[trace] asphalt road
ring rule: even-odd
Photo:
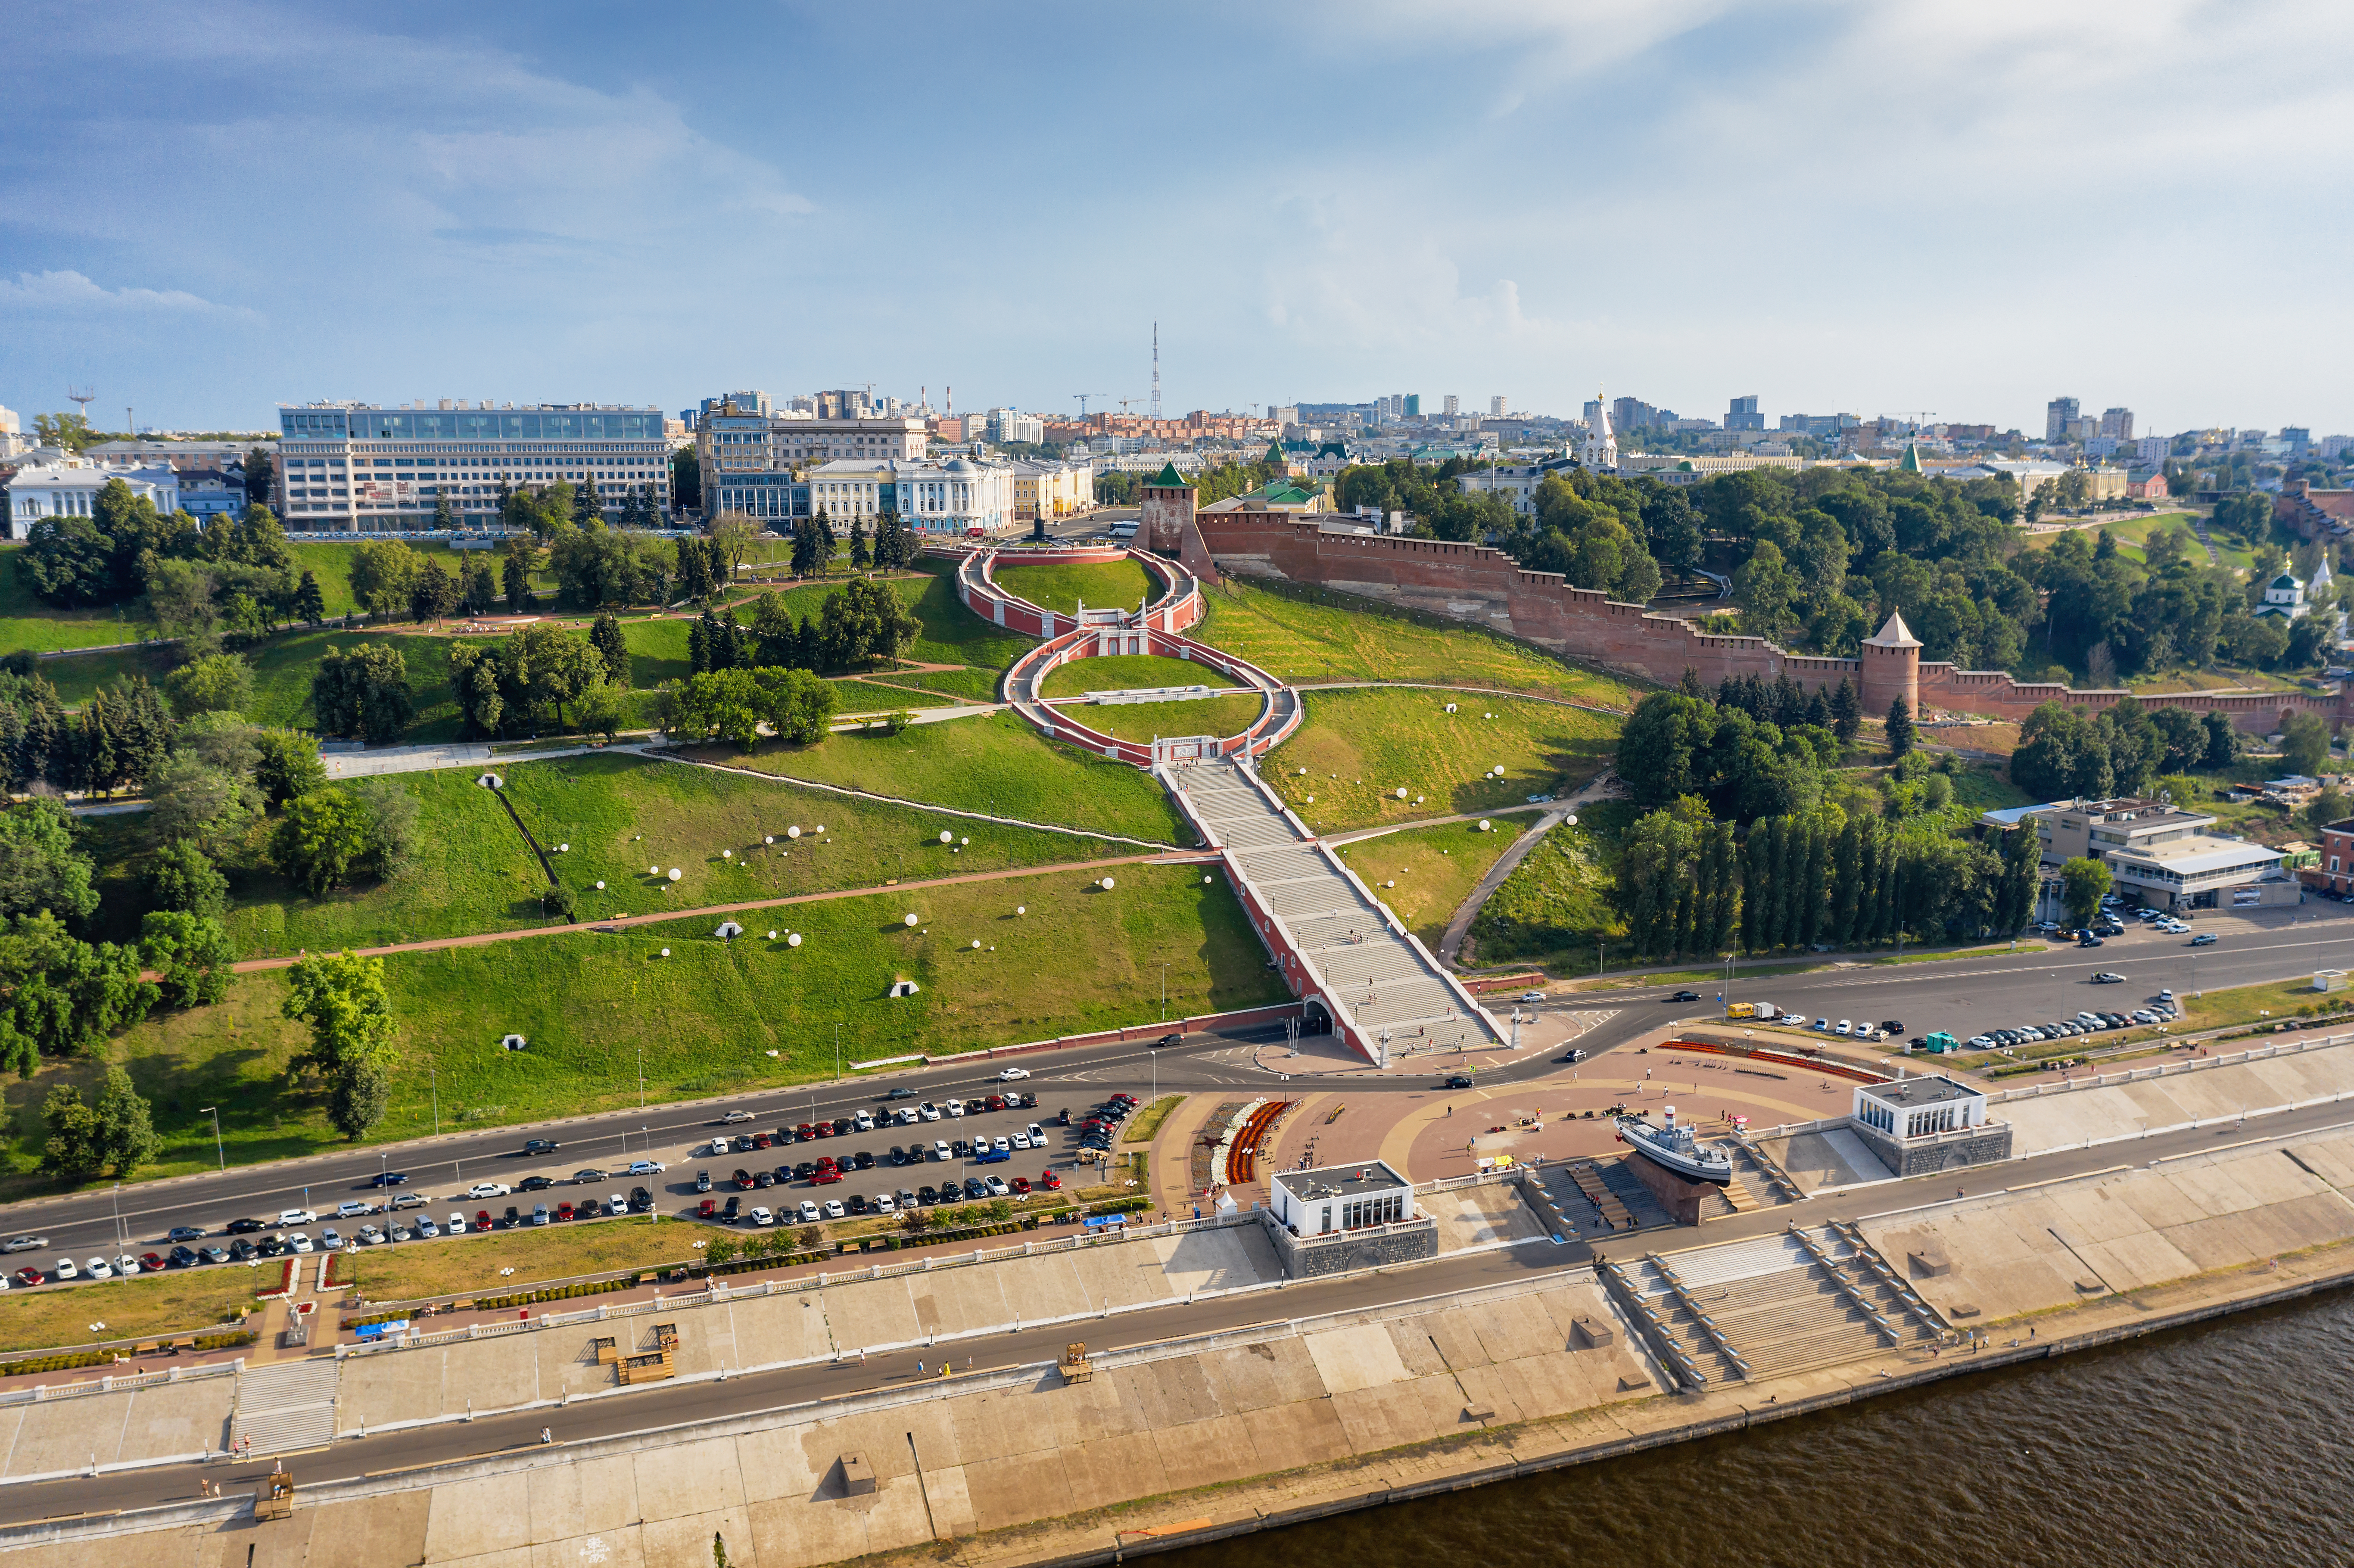
[[[559,1443],[573,1443],[805,1405],[918,1382],[917,1361],[937,1374],[937,1352],[921,1349],[880,1358],[653,1388],[567,1407],[482,1418],[345,1441],[291,1461],[299,1484],[308,1485],[532,1448],[546,1425]],[[1375,1308],[1448,1292],[1589,1267],[1596,1250],[1575,1241],[1555,1246],[1541,1243],[1377,1274],[1119,1314],[1084,1335],[1071,1324],[1011,1332],[954,1345],[958,1372],[988,1370],[1055,1361],[1069,1340],[1082,1337],[1098,1353],[1333,1312]],[[1981,1171],[1962,1184],[1988,1193],[2230,1147],[2237,1143],[2349,1125],[2343,1106],[2327,1105],[2254,1119],[2243,1125],[2161,1133],[2124,1144],[2057,1151]],[[13,1523],[81,1512],[139,1509],[195,1498],[199,1470],[191,1465],[0,1489],[0,1522]],[[1949,1172],[1774,1206],[1713,1222],[1689,1240],[1714,1244],[1942,1201],[1956,1179]],[[216,1462],[200,1472],[229,1493],[251,1490],[268,1475],[269,1461]],[[1638,1252],[1670,1240],[1651,1232],[1624,1244]]]
[[[472,1214],[483,1202],[449,1197],[480,1180],[514,1183],[531,1173],[566,1179],[583,1166],[615,1171],[649,1153],[672,1167],[655,1185],[665,1211],[693,1206],[693,1171],[708,1166],[718,1181],[751,1156],[696,1159],[685,1151],[724,1129],[718,1117],[739,1107],[755,1118],[739,1129],[769,1128],[881,1107],[890,1087],[906,1085],[931,1101],[991,1091],[1000,1064],[979,1063],[898,1072],[884,1077],[443,1137],[0,1207],[0,1236],[43,1235],[49,1245],[8,1261],[48,1268],[58,1255],[114,1255],[119,1234],[135,1253],[150,1250],[173,1225],[196,1225],[216,1234],[228,1220],[302,1207],[331,1215],[338,1200],[382,1196],[366,1184],[383,1169],[408,1171],[439,1218],[456,1206]],[[2023,941],[2032,957],[1988,957],[1733,980],[1733,1000],[1768,1001],[1808,1016],[1903,1021],[1909,1034],[1944,1029],[1959,1036],[2138,1001],[2166,986],[2183,993],[2306,975],[2319,968],[2354,968],[2354,907],[2318,903],[2287,910],[2200,915],[2195,928],[2219,934],[2219,945],[2204,948],[2138,927],[2098,949]],[[1041,1103],[1036,1111],[973,1119],[971,1128],[1005,1134],[1068,1105],[1076,1113],[1111,1092],[1261,1087],[1276,1080],[1234,1053],[1235,1044],[1281,1040],[1280,1028],[1189,1035],[1182,1046],[1158,1050],[1140,1041],[1023,1057]],[[1706,1017],[1723,986],[1692,983],[1702,1003],[1668,1003],[1673,986],[1569,993],[1543,1005],[1549,1010],[1617,1010],[1576,1043],[1597,1054],[1675,1018]],[[835,1189],[789,1188],[794,1200],[914,1186],[971,1168],[927,1165],[870,1171]],[[908,1142],[924,1128],[893,1128],[771,1152],[768,1164]],[[1478,1074],[1483,1083],[1524,1081],[1556,1070],[1548,1054]],[[1424,1092],[1431,1077],[1350,1077],[1349,1093]],[[555,1158],[523,1158],[522,1141],[537,1135],[563,1144]],[[2100,969],[2126,974],[2128,984],[2094,986],[2089,977]],[[1056,1163],[1069,1160],[1069,1140],[1050,1128]],[[550,1201],[586,1196],[592,1188],[559,1186]],[[519,1194],[490,1204],[494,1213],[514,1201],[527,1213],[532,1199]],[[1020,1158],[991,1171],[1036,1175]],[[595,1185],[598,1195],[637,1184],[625,1179]],[[959,1136],[938,1122],[924,1139]],[[1443,1057],[1430,1064],[1433,1078],[1448,1070]]]

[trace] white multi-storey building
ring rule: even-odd
[[[1012,463],[958,458],[942,464],[898,461],[878,463],[844,461],[826,463],[810,471],[807,477],[811,512],[823,506],[830,517],[860,516],[872,519],[885,511],[896,511],[912,528],[924,533],[976,535],[998,535],[1017,527],[1013,468]]]
[[[382,532],[413,530],[429,525],[439,501],[447,497],[462,523],[477,526],[493,521],[501,487],[520,490],[594,480],[606,509],[616,512],[629,493],[649,494],[665,511],[670,503],[670,442],[660,408],[585,404],[504,406],[442,399],[436,407],[334,402],[281,406],[280,512],[290,532]]]
[[[146,497],[159,513],[168,514],[180,509],[179,475],[168,466],[118,468],[99,465],[77,457],[18,469],[6,484],[8,537],[20,540],[29,537],[34,525],[46,518],[94,515],[97,494],[110,481],[122,480],[135,494]]]

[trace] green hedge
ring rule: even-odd
[[[17,1376],[85,1368],[111,1363],[120,1352],[109,1349],[62,1353],[0,1363],[0,1376]],[[257,1336],[249,1330],[198,1336],[188,1341],[187,1349],[198,1351],[235,1348],[252,1343]]]

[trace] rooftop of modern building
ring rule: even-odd
[[[1941,1075],[1909,1076],[1883,1083],[1864,1086],[1864,1095],[1892,1107],[1909,1108],[1983,1098],[1985,1091]]]
[[[2260,867],[2276,863],[2283,858],[2283,851],[2249,841],[2198,835],[2167,843],[2111,850],[2106,857],[2111,864],[2124,871],[2144,864],[2180,876]]]
[[[1330,1166],[1275,1172],[1273,1176],[1296,1196],[1305,1200],[1335,1197],[1353,1197],[1410,1186],[1409,1180],[1384,1161],[1377,1160],[1362,1164]]]

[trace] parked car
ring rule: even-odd
[[[992,1174],[985,1179],[985,1187],[990,1195],[1001,1197],[1011,1195],[1011,1185],[1001,1176]]]
[[[360,1227],[355,1234],[355,1240],[362,1246],[379,1245],[384,1241],[384,1233],[373,1224],[366,1224]]]
[[[216,1245],[196,1249],[196,1255],[201,1264],[219,1264],[230,1261],[231,1252]]]
[[[605,1212],[610,1216],[618,1217],[627,1214],[628,1205],[625,1196],[619,1192],[610,1193],[605,1201]]]
[[[845,1207],[841,1200],[830,1198],[822,1203],[822,1210],[825,1218],[829,1220],[839,1220],[845,1217]]]
[[[696,1172],[695,1190],[700,1193],[707,1193],[712,1190],[713,1184],[709,1170],[701,1170]]]
[[[917,1109],[922,1120],[928,1122],[938,1121],[943,1114],[932,1102],[925,1101]]]
[[[200,1260],[196,1252],[184,1244],[174,1246],[164,1261],[167,1266],[175,1268],[184,1268],[196,1266]]]
[[[806,1224],[813,1224],[818,1222],[822,1216],[819,1205],[812,1200],[804,1200],[799,1204],[798,1213],[800,1220]]]
[[[509,1184],[500,1182],[485,1181],[476,1183],[468,1189],[465,1194],[467,1198],[477,1201],[510,1195],[513,1190]]]
[[[548,1190],[556,1185],[554,1180],[546,1176],[535,1175],[525,1178],[517,1184],[517,1190],[524,1192],[532,1192]]]
[[[255,1244],[240,1238],[233,1243],[227,1250],[231,1260],[239,1262],[249,1261],[256,1255],[259,1250]]]
[[[428,1214],[420,1217],[415,1224],[416,1232],[420,1236],[429,1238],[438,1238],[441,1233],[440,1227]]]
[[[631,1162],[628,1169],[627,1174],[634,1176],[662,1173],[666,1171],[666,1165],[661,1161],[650,1160],[640,1160]]]
[[[933,1157],[936,1161],[948,1162],[952,1157],[950,1147],[947,1139],[936,1140],[933,1150]]]
[[[592,1167],[580,1169],[575,1172],[571,1180],[577,1184],[600,1184],[609,1179],[607,1172],[601,1169]]]

